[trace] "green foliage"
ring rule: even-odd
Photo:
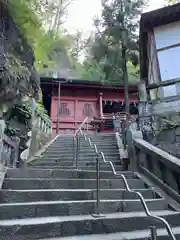
[[[92,60],[90,61],[86,60],[83,65],[82,78],[83,80],[100,81],[101,81],[105,79],[105,75],[99,64],[97,64],[97,62]]]
[[[27,123],[27,121],[31,119],[32,114],[32,110],[29,106],[28,104],[19,105],[21,104],[17,105],[16,105],[13,107],[11,117],[16,119],[19,122],[23,123]]]
[[[45,30],[42,25],[41,18],[41,14],[43,14],[38,7],[38,12],[35,11],[38,1],[36,0],[9,0],[9,10],[21,32],[22,35],[26,38],[28,42],[31,46],[34,52],[35,57],[36,61],[36,66],[37,70],[41,70],[45,65],[53,64],[52,63],[49,59],[49,56],[51,53],[57,46],[66,44],[66,39],[63,37],[57,36],[53,31],[47,32]]]
[[[11,127],[10,128],[8,122],[6,122],[6,125],[5,134],[10,137],[13,136],[18,136],[20,132],[20,129],[19,128],[15,128],[15,129]]]
[[[51,31],[45,31],[45,28],[43,26],[43,21],[46,14],[44,13],[45,9],[47,11],[49,5],[44,2],[40,0],[9,0],[8,4],[9,10],[22,35],[27,41],[32,48],[35,58],[35,64],[36,68],[40,73],[44,68],[44,66],[52,66],[55,64],[50,58],[51,55],[57,47],[61,46],[65,47],[68,43],[66,37],[60,35]],[[25,70],[27,70],[19,61],[18,59],[11,55],[8,59],[9,59],[10,72],[13,74],[18,73],[19,75],[19,70],[24,73]],[[29,111],[22,106],[16,106],[13,110],[13,115],[21,121],[24,116],[25,122],[29,115]],[[42,93],[40,91],[40,97],[39,101],[37,105],[38,110],[42,113],[45,118],[49,118],[45,109],[43,105],[42,97]]]
[[[47,113],[46,109],[44,107],[43,102],[43,98],[42,91],[40,88],[39,93],[39,98],[37,103],[36,104],[36,110],[38,113],[45,121],[50,123],[51,124],[50,118]]]
[[[10,0],[9,3],[9,8],[10,12],[14,19],[18,27],[20,28],[21,32],[26,38],[33,46],[36,44],[36,38],[38,38],[40,34],[41,36],[41,31],[39,31],[41,27],[41,25],[38,18],[32,9],[32,8],[30,5],[30,1],[24,0]]]
[[[43,104],[43,96],[41,88],[39,91],[39,95],[38,102],[39,104]]]
[[[95,24],[96,29],[95,36],[90,39],[89,49],[88,54],[87,61],[92,62],[96,69],[102,76],[101,72],[105,77],[105,81],[109,82],[113,80],[120,82],[122,82],[123,70],[122,47],[125,47],[127,56],[128,65],[129,82],[137,82],[139,67],[138,69],[139,60],[138,37],[139,18],[143,8],[145,4],[145,0],[102,0],[102,10],[101,19],[96,19]],[[86,68],[86,61],[84,67]],[[87,73],[89,70],[87,67]]]
[[[43,98],[42,91],[40,88],[39,93],[39,97],[36,107],[37,105],[37,108],[41,113],[46,114],[47,114],[47,113],[43,105]]]

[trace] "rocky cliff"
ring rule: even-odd
[[[27,43],[26,39],[21,35],[20,31],[10,15],[8,11],[7,5],[4,1],[0,0],[0,117],[4,119],[8,119],[12,109],[15,104],[20,104],[24,96],[31,96],[37,98],[39,89],[39,78],[34,67],[34,61],[35,61],[32,49],[30,47]]]
[[[26,143],[28,139],[27,133],[31,127],[31,117],[32,113],[31,108],[24,104],[23,99],[29,97],[29,99],[33,98],[37,99],[39,90],[40,82],[39,77],[35,69],[34,65],[35,61],[34,54],[31,48],[28,44],[25,37],[21,33],[18,27],[15,23],[13,19],[8,10],[8,1],[0,0],[0,119],[5,120],[6,124],[6,128],[5,133],[9,136],[16,136],[20,138],[20,147],[23,151],[26,147]]]

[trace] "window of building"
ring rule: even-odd
[[[84,105],[83,112],[83,116],[88,117],[93,117],[93,111],[91,105],[92,104],[87,103]]]
[[[70,111],[68,107],[68,104],[66,103],[61,103],[60,106],[59,112],[60,116],[62,116],[67,117],[65,116],[70,116],[71,112],[70,114]]]

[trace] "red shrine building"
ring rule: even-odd
[[[60,88],[59,92],[59,83],[51,78],[47,77],[48,78],[41,78],[41,87],[43,95],[43,101],[44,105],[47,110],[53,124],[53,133],[55,134],[59,133],[64,134],[74,134],[75,132],[87,116],[89,123],[88,131],[93,132],[97,131],[96,125],[100,125],[99,131],[106,132],[111,132],[114,130],[113,123],[113,117],[115,114],[124,112],[124,92],[123,85],[110,85],[99,83],[94,81],[74,80],[61,81]],[[138,115],[137,100],[137,85],[129,85],[129,93],[130,115]],[[58,105],[58,99],[60,99],[60,103]],[[57,122],[59,117],[59,123]]]

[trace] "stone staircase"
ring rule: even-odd
[[[109,240],[123,240],[121,239],[142,240],[147,239],[150,234],[149,227],[155,224],[158,228],[158,239],[163,240],[170,239],[164,227],[161,223],[156,223],[149,219],[145,214],[139,199],[134,195],[126,191],[123,180],[119,177],[113,175],[109,166],[102,164],[100,170],[100,195],[101,199],[100,206],[102,215],[99,219],[93,216],[96,211],[96,176],[95,165],[86,166],[83,162],[83,158],[88,162],[95,162],[95,157],[90,151],[83,139],[81,145],[82,150],[78,171],[72,165],[72,137],[61,137],[48,148],[42,157],[35,160],[27,167],[23,169],[8,169],[4,181],[3,186],[0,192],[0,240],[49,240],[68,239],[75,240],[80,239],[84,240],[89,239],[98,240],[102,238]],[[176,236],[176,239],[180,239],[180,214],[162,197],[139,178],[137,174],[129,171],[122,172],[127,179],[129,186],[142,194],[151,213],[164,218],[170,223]],[[118,160],[118,152],[115,146],[115,137],[112,135],[100,135],[91,140],[97,143],[99,149],[104,151],[106,158],[116,163]],[[119,171],[121,166],[116,165]]]
[[[33,167],[40,168],[55,168],[60,167],[61,169],[72,168],[73,164],[73,136],[66,136],[57,139],[53,144],[53,145],[48,148],[41,157],[32,162]],[[115,166],[116,170],[122,170],[122,166],[120,166],[120,157],[119,153],[116,139],[115,134],[100,134],[92,137],[92,141],[97,147],[99,151],[103,151],[105,156],[107,160],[111,160]],[[96,161],[96,155],[94,149],[90,148],[87,140],[86,142],[82,136],[80,139],[80,149],[78,169],[82,169],[91,170],[95,170]],[[101,161],[100,166],[101,170],[109,170],[109,166],[108,166]]]

